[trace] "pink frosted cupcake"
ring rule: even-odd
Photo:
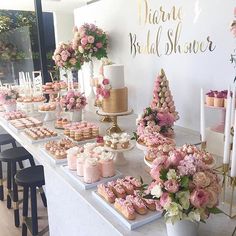
[[[100,165],[97,158],[87,158],[85,161],[83,172],[84,172],[84,182],[87,183],[94,183],[100,180],[101,175],[100,166]]]
[[[84,176],[84,172],[83,168],[84,170],[84,165],[85,161],[88,157],[89,156],[83,153],[79,153],[81,154],[78,154],[77,159],[77,175],[80,176]]]
[[[216,94],[214,98],[214,106],[217,107],[224,107],[224,94],[221,92],[220,92]]]
[[[105,178],[114,176],[115,174],[115,170],[113,158],[115,156],[110,152],[103,152],[100,157],[101,171],[101,176]]]
[[[206,105],[209,106],[214,106],[214,100],[215,92],[217,91],[212,91],[212,90],[206,94]]]
[[[79,147],[74,147],[72,148],[67,150],[67,156],[68,168],[71,170],[76,170],[77,168],[77,162],[76,164],[77,158],[77,154],[79,151]]]

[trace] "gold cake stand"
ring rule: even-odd
[[[108,131],[106,131],[108,135],[110,135],[114,133],[119,133],[123,132],[121,128],[120,128],[118,124],[118,119],[116,119],[120,116],[125,116],[129,115],[133,113],[133,109],[129,109],[128,111],[120,113],[108,113],[101,111],[103,110],[98,110],[96,111],[97,115],[101,116],[108,117],[110,118],[112,122],[112,126],[111,127],[106,130]]]

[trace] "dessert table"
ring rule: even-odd
[[[51,236],[63,236],[68,235],[73,236],[84,235],[82,236],[91,235],[111,236],[120,235],[134,236],[147,235],[156,235],[167,236],[164,220],[163,218],[156,220],[141,227],[131,231],[122,225],[120,221],[95,198],[91,192],[95,189],[85,190],[78,185],[74,179],[65,174],[60,166],[45,156],[40,150],[44,143],[32,144],[23,138],[22,133],[13,131],[3,119],[0,119],[0,124],[5,131],[12,135],[17,141],[33,155],[37,162],[43,165],[45,169],[46,193],[48,204],[49,227]],[[136,148],[125,154],[128,163],[124,166],[117,166],[117,170],[123,173],[123,175],[131,175],[137,177],[142,176],[144,182],[152,181],[148,174],[148,169],[143,160],[143,151]],[[235,226],[235,221],[222,214],[211,216],[206,224],[200,224],[200,236],[221,235],[231,235]],[[194,144],[199,143],[199,135],[197,132],[176,126],[175,128],[177,145],[182,145],[185,143],[190,143]],[[136,115],[132,114],[129,118],[123,117],[120,118],[120,123],[122,127],[126,132],[131,133],[135,130],[135,123]],[[94,122],[98,122],[99,117],[87,112],[84,115],[85,119]],[[100,122],[101,134],[105,134],[108,124]],[[55,124],[48,122],[44,125],[53,129]],[[61,133],[63,132],[57,129],[57,132]]]

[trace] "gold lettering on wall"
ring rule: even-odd
[[[141,34],[142,39],[141,41],[136,33],[129,33],[130,47],[130,54],[134,57],[140,54],[155,55],[159,57],[163,55],[182,54],[192,54],[203,53],[209,51],[211,52],[215,50],[216,47],[211,39],[211,37],[209,36],[202,40],[192,39],[184,43],[181,37],[183,30],[182,24],[183,20],[183,16],[182,7],[172,6],[169,10],[164,8],[163,6],[159,6],[154,9],[150,6],[149,0],[138,0],[138,21],[140,26],[146,26],[150,25],[151,29],[147,29],[142,36]],[[174,26],[165,28],[165,23],[169,22]],[[155,30],[152,29],[156,26]]]

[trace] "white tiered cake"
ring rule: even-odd
[[[108,79],[109,79],[112,89],[110,90],[110,94],[109,98],[104,98],[102,104],[102,109],[104,112],[111,113],[120,113],[128,111],[128,89],[125,85],[124,78],[124,65],[114,64],[110,65],[108,65],[104,66],[104,77]]]

